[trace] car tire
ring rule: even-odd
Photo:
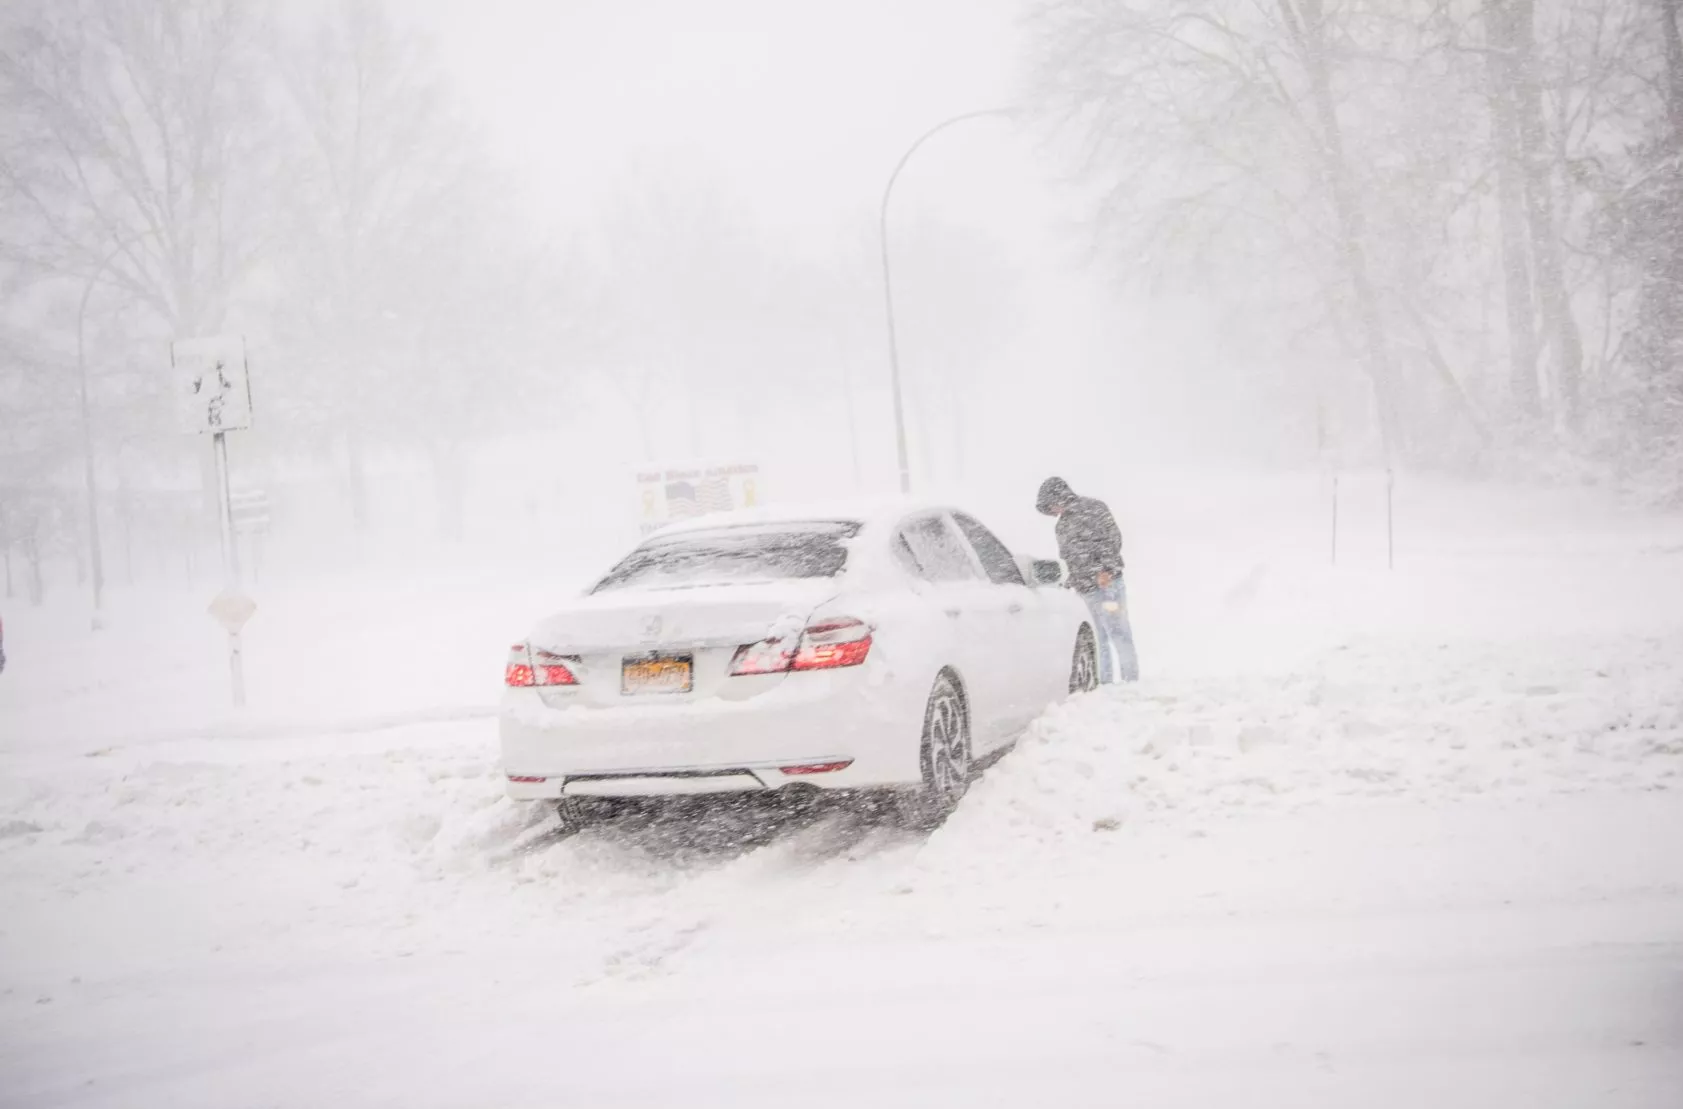
[[[1084,625],[1078,632],[1071,669],[1069,692],[1073,694],[1093,691],[1099,686],[1099,676],[1096,640],[1092,628]]]
[[[944,669],[937,677],[926,705],[920,744],[920,759],[923,781],[920,789],[900,795],[898,808],[901,822],[912,828],[931,831],[951,815],[967,791],[973,775],[973,754],[969,710],[956,676]]]
[[[556,803],[556,813],[565,829],[578,831],[620,815],[626,807],[625,801],[610,798],[569,796],[563,795]]]

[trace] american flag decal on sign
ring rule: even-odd
[[[687,481],[669,482],[666,487],[666,496],[669,519],[685,519],[700,515],[702,510],[697,498],[695,486]]]
[[[712,477],[702,483],[699,496],[700,509],[702,513],[722,512],[731,510],[734,506],[729,480],[723,477]]]

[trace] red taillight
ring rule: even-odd
[[[543,686],[570,686],[579,684],[576,676],[566,663],[564,657],[545,650],[539,649],[534,652],[537,664],[535,668],[536,684]]]
[[[541,649],[534,652],[525,644],[517,644],[511,647],[509,658],[505,668],[505,685],[512,687],[557,686],[572,686],[578,684],[578,679],[572,669],[566,664],[564,657]]]
[[[507,780],[514,783],[533,784],[542,783],[547,781],[547,777],[537,776],[507,775]]]
[[[511,687],[530,687],[536,684],[535,673],[531,663],[527,644],[514,644],[510,649],[510,654],[505,667],[505,685]]]
[[[864,662],[872,645],[872,641],[868,634],[864,638],[843,643],[803,644],[793,661],[793,669],[799,671],[855,666]]]
[[[853,759],[832,762],[780,767],[781,772],[786,775],[806,775],[828,773],[843,770],[850,766]]]
[[[865,661],[872,646],[872,628],[862,621],[851,617],[835,617],[814,622],[805,629],[797,643],[774,639],[739,647],[733,660],[730,673],[737,676],[804,671],[856,666]]]
[[[783,673],[788,671],[791,667],[795,653],[794,645],[782,640],[768,640],[739,647],[733,659],[730,674],[738,676]]]
[[[865,662],[872,645],[872,628],[862,621],[852,617],[834,617],[815,622],[806,628],[792,665],[793,670],[801,671],[855,666]]]

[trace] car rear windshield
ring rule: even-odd
[[[595,588],[593,592],[627,588],[673,588],[836,576],[846,567],[847,541],[857,534],[861,525],[849,522],[819,522],[756,526],[744,526],[693,532],[649,541],[626,557]]]

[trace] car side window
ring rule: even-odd
[[[990,531],[978,521],[964,514],[955,514],[954,519],[975,550],[990,580],[997,585],[1026,585],[1016,561],[1006,546]]]
[[[940,516],[927,516],[907,522],[902,526],[894,544],[898,553],[904,545],[900,558],[904,564],[906,553],[910,555],[916,575],[933,582],[956,582],[977,580],[979,576],[968,552],[959,538]]]
[[[903,530],[896,533],[892,546],[893,554],[896,562],[911,575],[915,577],[924,577],[923,570],[911,548]]]

